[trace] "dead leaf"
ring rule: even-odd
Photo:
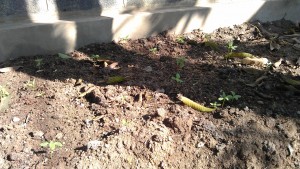
[[[15,71],[21,68],[23,66],[12,66],[14,67],[10,67],[0,68],[0,73],[7,73],[8,72]]]
[[[118,62],[114,62],[108,66],[109,68],[115,70],[120,69],[120,67],[118,67]]]
[[[266,58],[253,58],[245,57],[247,58],[243,58],[241,62],[243,64],[250,65],[263,66],[268,63],[268,59]]]
[[[105,60],[103,64],[104,64],[104,67],[107,67],[108,65],[108,64]]]
[[[282,62],[282,58],[281,58],[276,62],[275,61],[274,65],[275,68],[279,67]]]

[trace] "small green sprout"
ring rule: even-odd
[[[126,36],[122,38],[121,37],[119,41],[128,41],[129,39],[129,35]]]
[[[154,48],[150,48],[149,51],[153,53],[155,53],[159,50],[155,47]]]
[[[240,95],[236,95],[236,93],[232,91],[231,92],[231,100],[238,100],[238,99],[242,97]]]
[[[222,108],[224,105],[225,101],[230,101],[237,100],[242,97],[240,95],[236,95],[236,93],[232,91],[231,90],[231,94],[227,95],[226,96],[225,92],[222,92],[222,96],[221,94],[220,97],[217,99],[220,101],[222,101]]]
[[[101,57],[98,55],[91,55],[90,58],[94,60],[97,60]]]
[[[180,74],[178,73],[176,73],[175,78],[173,75],[172,79],[179,83],[180,83],[184,82],[180,79]]]
[[[1,100],[8,96],[9,96],[9,92],[2,86],[0,84],[0,102],[1,104]]]
[[[66,60],[71,58],[71,56],[61,53],[58,53],[59,58]]]
[[[25,84],[26,89],[27,88],[31,88],[33,91],[36,87],[36,83],[34,78],[33,80],[28,80]]]
[[[233,41],[230,41],[230,43],[229,41],[227,45],[228,53],[232,53],[235,49],[236,51],[237,46],[235,46],[233,45]]]
[[[181,58],[177,58],[176,61],[177,66],[181,69],[185,66],[185,58],[183,57],[179,57]]]
[[[185,42],[185,37],[184,36],[180,36],[176,38],[176,42],[180,44],[184,44]]]
[[[39,145],[42,147],[49,147],[50,153],[52,157],[53,152],[55,151],[56,147],[62,147],[63,146],[61,142],[51,141],[49,142],[47,141],[44,142]]]
[[[215,103],[210,103],[210,105],[214,108],[216,108],[222,105],[217,102],[213,102]]]
[[[123,124],[121,125],[128,126],[130,123],[130,121],[126,120],[127,119],[122,119],[121,123]]]
[[[38,58],[40,59],[35,59],[36,67],[39,69],[41,69],[42,64],[43,60],[42,58]]]

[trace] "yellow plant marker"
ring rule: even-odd
[[[194,109],[202,112],[211,112],[215,110],[214,108],[209,108],[201,105],[185,97],[180,94],[179,95],[178,93],[177,98],[185,104]]]

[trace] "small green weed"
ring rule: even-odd
[[[59,58],[66,60],[71,58],[71,56],[61,53],[58,53]]]
[[[35,65],[40,71],[43,61],[43,59],[41,58],[33,60],[35,61]]]
[[[159,50],[155,47],[154,48],[150,48],[149,51],[153,53],[155,53]]]
[[[216,108],[222,105],[217,102],[213,102],[215,103],[210,103],[210,105],[214,108]]]
[[[237,46],[234,46],[233,41],[230,41],[230,43],[229,41],[227,45],[228,53],[232,53],[235,49],[236,51]]]
[[[1,104],[1,100],[8,96],[9,96],[9,92],[2,86],[0,84],[0,102]]]
[[[179,83],[180,83],[184,82],[179,78],[181,78],[179,73],[176,73],[175,78],[173,75],[172,79]]]
[[[184,36],[180,36],[176,38],[176,42],[180,44],[184,44],[185,42],[185,37]]]
[[[54,152],[56,148],[57,147],[62,147],[63,145],[61,142],[51,141],[50,142],[46,141],[40,144],[41,147],[47,147],[45,148],[49,147],[50,153],[52,158],[53,151]]]
[[[241,99],[241,96],[236,94],[235,92],[231,91],[231,94],[227,95],[226,96],[225,92],[222,92],[222,96],[221,94],[220,97],[217,99],[220,101],[222,101],[222,107],[223,107],[225,102],[227,101],[231,101],[238,100],[240,97]]]
[[[35,79],[31,80],[28,80],[25,84],[24,86],[28,89],[30,89],[34,90],[36,88],[36,84]]]
[[[185,66],[185,58],[183,57],[179,57],[181,58],[177,58],[176,61],[177,66],[181,69]]]
[[[118,41],[128,41],[129,39],[129,35],[126,36],[119,39],[121,40]]]

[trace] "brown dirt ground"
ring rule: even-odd
[[[177,36],[164,32],[156,36],[134,40],[129,39],[103,44],[91,44],[69,54],[70,59],[63,59],[55,55],[23,57],[0,63],[0,67],[19,66],[14,70],[0,74],[0,84],[10,95],[1,99],[0,128],[0,168],[163,168],[300,168],[300,89],[299,84],[290,85],[286,78],[300,80],[300,69],[295,63],[300,56],[300,52],[294,48],[290,39],[269,38],[261,28],[262,27],[270,33],[282,35],[299,33],[299,27],[286,20],[258,24],[258,22],[248,23],[232,27],[220,28],[209,34],[205,34],[199,30]],[[247,52],[260,57],[264,57],[273,63],[283,58],[279,67],[242,64],[239,58],[223,59],[227,52],[226,44],[232,40],[237,47],[236,52]],[[211,113],[200,112],[185,105],[176,98],[179,93],[203,105],[209,106],[218,99],[223,92],[228,94],[232,91],[241,96],[239,100],[226,102]],[[39,145],[45,141],[56,141],[64,144],[52,153]],[[125,81],[107,85],[108,79],[113,76],[125,76]],[[270,39],[281,45],[280,49],[271,51],[269,47]],[[177,72],[180,76],[181,83],[171,79]],[[185,60],[182,69],[177,63],[183,56]],[[258,78],[258,83],[252,86],[247,85],[255,82]],[[94,54],[100,57],[91,58]]]

